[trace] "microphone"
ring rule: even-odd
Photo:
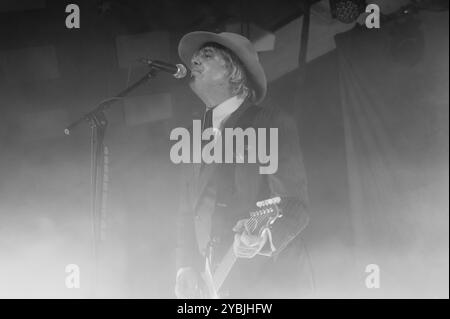
[[[147,59],[148,58],[143,58],[139,60],[145,64],[156,69],[172,74],[174,77],[178,79],[183,78],[187,75],[187,71],[186,67],[182,64],[177,64],[175,65],[168,63],[160,61]]]

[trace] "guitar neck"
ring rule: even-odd
[[[214,285],[216,290],[219,290],[227,277],[237,259],[235,255],[233,250],[233,246],[231,246],[223,258],[219,266],[216,270],[213,276]]]

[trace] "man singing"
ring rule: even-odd
[[[216,261],[212,273],[219,268],[229,247],[237,259],[219,292],[219,297],[244,298],[297,298],[309,296],[313,284],[307,257],[299,235],[308,223],[306,178],[302,161],[295,121],[274,106],[259,106],[266,94],[267,87],[266,76],[253,46],[247,38],[233,33],[191,32],[181,39],[178,50],[181,59],[191,70],[190,87],[205,105],[205,112],[202,123],[202,129],[214,128],[219,135],[227,128],[278,128],[278,168],[274,174],[261,174],[256,163],[234,161],[233,163],[189,164],[182,181],[181,197],[178,221],[177,266],[175,293],[178,298],[198,298],[207,295],[205,277],[200,275],[205,271],[205,255]],[[255,202],[280,196],[282,203],[290,203],[282,209],[282,216],[256,234],[249,229],[249,212],[255,209]],[[259,146],[247,141],[244,152],[236,151],[235,157],[248,157],[248,153]]]

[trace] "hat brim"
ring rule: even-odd
[[[201,31],[194,31],[183,36],[179,43],[178,50],[179,55],[184,64],[189,67],[191,59],[194,53],[206,43],[211,42],[217,43],[231,50],[241,61],[245,67],[248,74],[255,87],[255,104],[259,104],[265,97],[267,90],[267,82],[265,73],[258,59],[250,55],[243,47],[233,40],[216,33]]]

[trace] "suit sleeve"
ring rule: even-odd
[[[282,217],[277,220],[272,226],[271,230],[272,236],[272,242],[275,248],[274,256],[278,254],[306,227],[309,222],[307,187],[307,181],[301,152],[297,127],[295,121],[284,113],[278,113],[278,115],[270,117],[275,121],[274,126],[278,128],[278,170],[273,174],[267,174],[269,188],[272,196],[280,196],[282,200],[281,208],[283,209]]]
[[[177,230],[176,263],[177,270],[184,267],[193,267],[200,271],[201,260],[201,256],[198,250],[195,233],[194,216],[191,206],[189,203],[189,183],[187,178],[183,175],[180,187],[180,195],[178,212],[177,217]]]

